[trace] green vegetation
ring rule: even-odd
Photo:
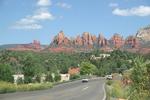
[[[73,80],[81,78],[82,77],[78,74],[74,74],[76,75],[71,75],[70,78],[70,80]]]
[[[125,70],[129,69],[133,66],[132,65],[131,63],[133,59],[139,55],[137,54],[135,54],[124,51],[117,50],[112,52],[108,54],[110,54],[110,57],[108,57],[101,59],[95,60],[91,60],[91,63],[95,65],[96,67],[97,65],[97,69],[98,69],[96,74],[99,76],[105,76],[106,74],[117,73],[121,73]],[[100,51],[95,51],[94,54],[98,56],[103,52]]]
[[[53,73],[55,74],[60,73],[67,73],[69,68],[72,67],[80,67],[84,65],[84,61],[85,62],[90,66],[96,66],[97,72],[92,74],[95,74],[99,76],[103,76],[107,74],[109,74],[113,72],[117,72],[122,73],[123,71],[132,67],[131,62],[137,55],[132,53],[117,50],[110,53],[110,57],[108,57],[101,59],[93,60],[95,59],[90,59],[91,57],[91,55],[95,55],[97,57],[104,52],[97,50],[92,51],[88,53],[82,53],[84,52],[78,53],[61,53],[41,52],[30,52],[32,51],[21,52],[13,51],[1,50],[0,53],[0,61],[2,65],[7,65],[11,67],[12,73],[12,74],[23,73],[25,76],[25,83],[31,83],[31,77],[36,76],[41,76],[43,72],[44,73],[46,74]],[[82,73],[82,72],[80,73],[85,74],[84,72]],[[88,74],[90,73],[85,73]]]
[[[80,68],[80,74],[83,75],[91,75],[95,74],[96,70],[97,70],[96,66],[92,64],[89,62],[82,62]]]
[[[2,81],[13,82],[13,80],[11,68],[9,65],[5,64],[0,64],[0,81]]]
[[[129,98],[131,100],[149,100],[150,96],[150,60],[146,60],[146,61],[141,57],[139,57],[135,59],[133,63],[134,66],[131,73],[131,78],[132,82],[130,92],[131,92]]]
[[[129,94],[129,88],[127,85],[126,87],[122,85],[124,84],[120,83],[122,82],[118,80],[113,81],[115,80],[111,80],[107,81],[106,85],[107,83],[106,88],[107,96],[107,100],[111,100],[113,98],[122,98],[127,99],[127,98]]]
[[[43,82],[52,82],[56,83],[60,81],[60,73],[64,74],[67,73],[69,68],[72,67],[79,67],[80,69],[80,74],[71,76],[71,80],[77,79],[83,77],[81,76],[90,75],[105,76],[105,75],[113,73],[123,73],[125,69],[126,70],[133,68],[136,65],[132,62],[134,62],[134,59],[140,54],[135,54],[124,51],[116,50],[112,52],[108,53],[111,56],[105,58],[99,59],[91,59],[91,55],[96,55],[94,56],[98,57],[104,52],[97,50],[96,50],[89,52],[83,53],[85,52],[75,53],[53,53],[44,51],[44,52],[21,51],[16,51],[0,50],[0,81],[10,82],[12,83],[13,82],[12,75],[15,74],[24,74],[25,78],[24,80],[20,79],[17,80],[17,82],[18,86],[25,85],[32,83],[36,84],[41,82],[41,79],[42,75],[46,75],[46,80]],[[144,56],[143,60],[150,59],[149,56]],[[143,71],[149,71],[149,67],[143,67],[146,69]],[[144,83],[141,84],[150,84],[146,82]],[[145,75],[145,74],[138,74],[141,75]],[[146,74],[147,75],[149,75],[150,74]]]
[[[138,57],[137,57],[133,60],[131,64],[133,67],[129,70],[124,71],[123,74],[122,80],[117,81],[113,80],[107,81],[106,89],[107,93],[107,100],[111,100],[111,98],[122,98],[130,100],[149,100],[150,96],[150,59],[144,59],[144,57],[140,56]]]
[[[6,82],[0,81],[0,93],[17,92],[15,91],[29,91],[38,90],[50,88],[52,87],[52,83],[42,83],[30,84],[26,84],[14,85],[16,84]]]

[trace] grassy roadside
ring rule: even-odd
[[[14,85],[16,84],[1,81],[0,84],[0,93],[8,93],[12,92],[25,91],[30,91],[39,90],[51,88],[53,86],[52,83],[40,83],[26,84]]]
[[[55,82],[51,83],[53,82],[41,83],[37,83],[25,84],[21,84],[17,85],[12,83],[1,81],[0,82],[0,94],[5,93],[17,92],[22,91],[31,91],[40,90],[52,88],[53,86],[65,83],[67,83],[80,80],[86,76],[81,76],[81,77],[74,79],[72,79],[68,81],[59,82]],[[89,77],[88,77],[89,79],[91,78]]]
[[[122,85],[121,81],[117,80],[108,80],[106,83],[105,90],[106,88],[106,93],[107,97],[106,100],[126,100],[129,94],[129,88],[127,85],[126,87]]]
[[[42,83],[37,83],[25,84],[21,84],[17,85],[12,83],[1,81],[0,82],[0,94],[5,93],[17,92],[22,91],[31,91],[40,90],[52,88],[53,86],[65,83],[67,83],[79,80],[82,78],[77,78],[79,79],[75,79],[68,81],[58,82],[50,83],[52,82]]]

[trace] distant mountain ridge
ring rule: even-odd
[[[83,32],[83,34],[79,35],[72,39],[72,38],[67,37],[63,31],[60,31],[54,38],[50,44],[51,45],[44,46],[40,44],[40,41],[35,40],[31,43],[27,44],[12,44],[0,46],[0,48],[17,51],[43,51],[60,52],[68,52],[85,51],[89,51],[95,48],[105,51],[109,52],[114,50],[115,49],[121,49],[138,52],[142,50],[143,47],[145,51],[146,49],[146,52],[150,52],[150,26],[147,26],[147,27],[140,29],[135,36],[128,36],[128,37],[124,39],[119,33],[115,33],[110,39],[106,39],[101,32],[98,36],[93,35],[88,32]]]

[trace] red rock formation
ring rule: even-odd
[[[133,36],[129,36],[129,38],[128,36],[125,42],[125,44],[131,47],[132,48],[138,48],[139,46],[139,42],[137,38]]]
[[[120,34],[114,34],[112,38],[111,39],[112,42],[115,48],[119,49],[120,48],[124,45],[124,41],[122,37],[121,38]]]
[[[34,40],[33,43],[25,44],[20,44],[13,48],[9,48],[8,50],[17,51],[40,51],[41,49],[40,41]]]
[[[82,38],[79,36],[77,36],[75,40],[75,45],[80,46],[84,45],[83,44]]]
[[[93,43],[92,36],[91,37],[90,33],[86,32],[84,32],[82,36],[83,42],[84,47],[92,48],[93,47]]]
[[[67,46],[71,45],[71,42],[66,36],[63,41],[63,43],[66,47]]]
[[[59,46],[62,45],[65,37],[63,31],[60,31],[56,38],[57,42]]]
[[[41,49],[40,41],[34,40],[33,43],[33,47],[36,49]]]
[[[60,31],[56,37],[54,39],[52,43],[56,44],[58,47],[68,46],[72,43],[71,42],[67,37],[66,38],[63,31]]]
[[[100,47],[104,47],[107,46],[108,42],[107,44],[107,38],[106,40],[102,34],[99,34],[98,39],[98,44]]]
[[[94,34],[92,37],[93,42],[96,43],[97,38]]]

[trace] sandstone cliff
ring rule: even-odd
[[[136,37],[142,40],[146,41],[150,41],[150,24],[149,26],[142,28],[137,32]]]

